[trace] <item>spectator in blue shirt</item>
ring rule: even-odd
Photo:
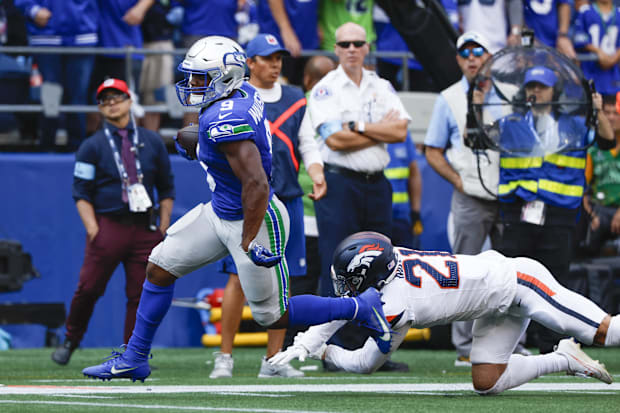
[[[575,23],[575,29],[574,40],[575,48],[584,52],[589,52],[597,55],[597,61],[583,61],[581,67],[586,78],[594,80],[597,91],[604,95],[615,95],[620,89],[620,71],[617,64],[620,59],[620,42],[618,36],[618,30],[620,26],[620,13],[611,0],[598,0],[592,4],[586,4],[580,7]]]
[[[260,33],[266,33],[273,34],[284,47],[290,51],[290,57],[285,57],[283,64],[282,76],[286,78],[289,83],[301,86],[304,67],[309,58],[300,58],[301,50],[314,50],[319,48],[318,21],[318,12],[319,0],[260,0],[258,4],[257,14]]]
[[[92,47],[98,44],[99,11],[96,0],[15,0],[15,4],[27,18],[30,46],[47,46]],[[95,56],[84,54],[36,54],[35,59],[44,81],[60,84],[63,89],[63,99],[66,104],[83,105],[88,103],[88,87]],[[65,126],[68,136],[68,149],[74,151],[85,136],[85,114],[68,114],[65,118]],[[43,117],[41,124],[41,149],[50,150],[54,148],[56,135],[59,124],[59,117]]]
[[[571,41],[569,32],[571,19],[571,12],[574,4],[573,0],[548,0],[543,2],[536,0],[523,0],[524,8],[524,16],[525,24],[534,31],[535,37],[539,42],[549,47],[557,49],[571,59],[576,59],[576,54]]]
[[[136,48],[142,48],[143,40],[140,27],[147,12],[155,0],[97,0],[100,12],[99,41],[99,46],[110,48],[123,48],[129,46]],[[138,84],[143,55],[133,55],[131,76],[127,76],[127,63],[125,55],[110,54],[112,55],[97,55],[91,81],[91,97],[94,98],[94,92],[98,85],[106,79],[111,78],[121,79],[127,82],[130,90],[135,91]],[[100,116],[90,117],[86,130],[91,131],[98,129]]]

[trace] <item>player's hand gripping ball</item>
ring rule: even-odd
[[[198,142],[198,125],[191,124],[183,128],[178,131],[174,139],[176,150],[177,148],[178,153],[187,159],[192,160],[196,160],[196,149]]]

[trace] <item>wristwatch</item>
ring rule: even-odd
[[[365,129],[365,122],[361,121],[356,122],[354,121],[349,121],[348,124],[348,128],[352,131],[362,134],[364,133]]]
[[[364,134],[365,130],[365,122],[363,121],[358,121],[356,131],[361,134]]]

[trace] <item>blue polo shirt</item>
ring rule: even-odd
[[[103,130],[99,130],[92,136],[83,142],[77,152],[72,191],[75,202],[81,199],[87,201],[93,205],[96,213],[108,213],[121,214],[129,212],[128,205],[122,201],[122,183],[109,142]],[[143,176],[143,183],[151,199],[155,205],[154,191],[157,190],[157,199],[175,198],[174,184],[168,154],[163,141],[158,134],[138,126],[138,136],[139,142],[138,155],[140,160]],[[104,121],[104,127],[108,127],[114,139],[119,155],[121,148],[121,138],[116,128]],[[128,128],[130,140],[133,140],[133,130],[129,124]]]

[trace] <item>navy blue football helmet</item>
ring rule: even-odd
[[[335,293],[340,296],[358,294],[373,286],[379,290],[386,284],[393,279],[396,274],[398,259],[390,239],[382,234],[375,232],[367,231],[353,234],[343,240],[336,248],[332,259],[331,274]]]

